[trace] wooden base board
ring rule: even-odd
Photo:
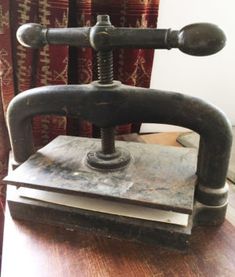
[[[192,220],[190,216],[188,227],[150,221],[125,217],[90,211],[48,203],[20,197],[19,196],[14,186],[8,186],[7,195],[7,200],[10,212],[13,219],[29,221],[57,226],[62,226],[66,228],[78,229],[82,229],[100,233],[102,235],[115,238],[141,242],[153,245],[159,245],[168,246],[182,250],[188,247],[192,226]]]

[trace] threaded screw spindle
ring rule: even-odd
[[[113,81],[113,54],[111,50],[107,50],[105,51],[98,51],[97,56],[98,70],[98,74],[99,82],[102,84],[111,84]],[[114,129],[115,128],[112,127],[108,128],[101,128],[101,145],[103,154],[111,154],[115,153],[115,140]],[[100,26],[103,24],[107,26],[108,25],[112,26],[111,25],[108,15],[101,15],[97,17],[97,21]]]
[[[108,127],[110,128],[101,128],[101,140],[102,150],[103,154],[113,154],[115,151],[115,147],[114,132],[114,128],[112,127]]]
[[[87,161],[88,165],[95,169],[108,170],[117,170],[121,169],[125,167],[130,163],[131,157],[129,151],[120,147],[117,149],[115,149],[115,136],[114,127],[108,127],[104,128],[101,128],[101,150],[88,152],[87,157]],[[99,52],[97,53],[98,69],[98,74],[99,84],[104,85],[103,88],[105,88],[105,85],[113,84],[113,54],[112,52],[106,43],[102,44],[98,43],[95,48]],[[99,15],[97,18],[97,24],[98,30],[95,30],[99,33],[106,32],[106,28],[112,26],[108,15]],[[96,42],[100,39],[98,38]],[[102,86],[99,87],[102,89]]]
[[[98,72],[99,82],[102,84],[109,84],[113,82],[113,55],[112,51],[100,51],[97,53],[98,67]]]

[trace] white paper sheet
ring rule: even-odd
[[[26,188],[22,188],[22,187],[17,190],[20,197],[32,199],[55,204],[87,210],[110,214],[123,216],[142,219],[167,223],[184,226],[188,226],[188,221],[189,215],[175,212],[161,210],[147,207],[143,207],[138,205],[134,205],[106,200],[82,196],[77,196],[58,193]]]

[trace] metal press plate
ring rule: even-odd
[[[144,143],[125,142],[117,141],[115,145],[128,149],[131,154],[131,162],[128,167],[121,170],[105,172],[95,170],[86,165],[86,156],[89,151],[99,149],[101,140],[76,137],[60,136],[34,154],[24,163],[7,176],[4,180],[6,183],[26,187],[71,194],[84,195],[145,206],[158,208],[192,214],[194,191],[196,180],[196,174],[195,176],[197,154],[196,150],[177,147],[142,144]]]

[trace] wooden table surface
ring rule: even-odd
[[[82,231],[67,230],[63,228],[49,226],[20,221],[13,221],[10,216],[8,211],[6,211],[6,217],[4,235],[2,270],[2,277],[12,277],[16,276],[25,277],[68,277],[79,276],[84,277],[88,276],[97,277],[113,277],[124,276],[132,277],[153,276],[157,277],[164,276],[168,277],[183,276],[229,277],[235,276],[235,191],[234,185],[230,185],[230,204],[227,215],[227,219],[223,225],[219,227],[195,228],[191,239],[191,245],[186,252],[181,252],[160,247],[153,247],[135,243],[106,238],[100,236],[95,234]],[[147,143],[149,139],[143,138]]]

